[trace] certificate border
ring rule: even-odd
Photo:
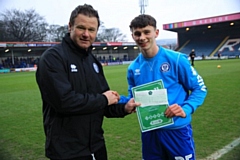
[[[140,127],[142,132],[145,132],[161,128],[167,126],[174,124],[173,118],[169,118],[169,122],[170,120],[171,122],[161,126],[157,127],[154,126],[153,128],[149,128],[149,127],[145,129],[143,125],[142,118],[140,115],[140,112],[137,106],[137,115]],[[162,80],[160,80],[162,79],[151,82],[147,83],[134,87],[132,87],[132,92],[134,99],[135,97],[135,92],[140,88],[144,87],[148,87],[154,84],[159,84],[160,86],[159,90],[160,89],[164,89],[164,85]],[[168,102],[167,104],[161,104],[161,106],[164,105],[166,105],[167,108],[169,106]],[[158,106],[160,106],[159,104]]]

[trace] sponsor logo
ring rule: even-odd
[[[191,65],[192,74],[195,76],[197,76],[198,83],[201,88],[202,91],[206,92],[207,88],[204,83],[203,79]]]
[[[136,69],[134,75],[140,75],[140,69]]]
[[[71,64],[70,66],[71,70],[71,72],[78,72],[78,70],[75,64]]]

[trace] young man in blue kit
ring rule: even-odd
[[[130,29],[132,33],[132,37],[136,43],[140,48],[141,52],[137,58],[132,62],[128,68],[127,74],[128,88],[128,97],[121,96],[120,102],[126,101],[133,97],[131,89],[136,86],[155,81],[161,79],[167,91],[169,107],[165,110],[165,117],[173,118],[174,124],[150,131],[142,132],[142,154],[143,160],[194,160],[196,159],[194,143],[191,124],[191,116],[200,105],[202,105],[207,94],[207,90],[202,78],[192,66],[187,59],[187,55],[157,46],[155,39],[159,36],[159,31],[156,27],[156,21],[151,15],[140,15],[131,20]]]

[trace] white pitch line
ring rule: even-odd
[[[201,160],[215,160],[221,157],[225,154],[232,150],[233,148],[240,144],[240,137],[238,138],[232,142],[221,149],[217,151],[211,155]]]

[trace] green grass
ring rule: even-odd
[[[240,59],[233,60],[222,60],[196,61],[195,66],[197,70],[203,78],[208,88],[208,94],[205,102],[193,115],[193,119],[192,123],[194,132],[194,137],[196,145],[196,153],[198,159],[203,159],[231,142],[240,136],[240,102],[239,98],[240,92]],[[44,150],[44,142],[45,138],[43,133],[41,99],[35,79],[35,72],[23,72],[19,73],[10,73],[0,74],[0,160],[46,160]],[[105,131],[105,136],[109,160],[141,160],[141,148],[140,131],[136,113],[123,118],[105,118],[103,127]],[[126,73],[127,65],[109,66],[104,67],[105,75],[112,90],[116,90],[121,94],[127,95],[127,86]],[[220,158],[220,160],[236,160],[240,158],[240,145],[227,154]],[[222,65],[220,69],[216,68],[218,64]]]

